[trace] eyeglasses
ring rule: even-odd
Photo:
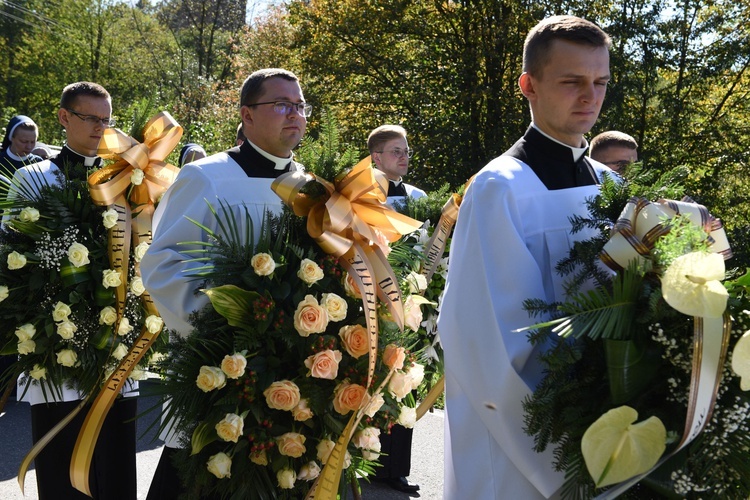
[[[294,103],[287,101],[272,101],[266,102],[248,104],[245,106],[252,107],[260,105],[272,104],[275,112],[279,114],[288,115],[294,110],[303,117],[310,117],[312,110],[312,105],[305,103]]]
[[[606,165],[616,170],[618,170],[629,165],[634,162],[628,160],[617,160],[619,161],[602,162]]]
[[[374,151],[377,153],[389,153],[396,158],[401,158],[405,156],[410,158],[414,155],[414,150],[410,148],[404,149],[397,148],[392,150],[386,151]]]
[[[101,118],[97,116],[93,115],[82,114],[68,108],[64,108],[69,112],[73,114],[83,121],[91,125],[96,125],[100,124],[105,127],[114,127],[117,121],[109,117],[107,118]]]

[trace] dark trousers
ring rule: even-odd
[[[90,471],[89,486],[94,500],[133,500],[137,499],[136,448],[136,428],[137,402],[135,398],[119,398],[114,404],[104,422],[93,454]],[[69,467],[75,443],[89,407],[85,406],[76,416],[42,451],[35,459],[37,483],[40,500],[89,500],[89,497],[72,487],[70,481]],[[79,401],[31,405],[32,436],[34,444],[77,406]]]
[[[180,495],[184,493],[183,488],[176,469],[172,462],[172,457],[178,450],[174,448],[170,448],[165,446],[163,450],[148,492],[147,500],[174,500],[178,499]]]
[[[383,467],[377,467],[375,477],[380,479],[406,477],[410,475],[413,429],[407,428],[397,424],[392,427],[390,435],[381,433],[380,437],[381,447],[381,454],[378,460]]]

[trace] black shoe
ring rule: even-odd
[[[377,478],[378,481],[382,482],[395,490],[407,493],[416,493],[420,489],[419,485],[415,484],[410,484],[405,477],[400,477],[396,478]]]

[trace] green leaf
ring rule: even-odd
[[[191,455],[196,455],[207,445],[214,441],[218,440],[218,436],[214,427],[216,426],[203,422],[197,426],[192,435],[191,440]]]
[[[261,296],[256,292],[247,291],[233,285],[224,285],[218,287],[202,290],[209,298],[216,312],[223,316],[231,326],[239,327],[245,329],[249,329],[253,326],[248,314],[252,309],[252,303]]]

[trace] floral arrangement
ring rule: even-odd
[[[531,326],[530,341],[551,346],[540,358],[545,378],[524,402],[526,433],[534,437],[537,452],[555,446],[555,469],[565,472],[564,498],[645,498],[747,498],[750,493],[749,435],[750,398],[746,392],[750,365],[749,346],[750,275],[735,270],[725,271],[724,258],[732,254],[721,246],[723,231],[716,230],[720,224],[698,205],[669,202],[649,203],[646,199],[679,198],[680,185],[633,168],[625,182],[604,181],[601,195],[588,202],[591,217],[574,219],[574,232],[587,228],[597,231],[595,236],[576,245],[569,258],[558,264],[558,271],[568,275],[568,298],[564,303],[548,304],[538,300],[526,300],[526,307],[533,315],[552,314],[553,320]],[[637,251],[621,251],[623,241],[633,245]],[[704,369],[708,358],[716,362],[713,372]],[[636,224],[652,223],[647,230],[637,229]],[[718,383],[704,391],[706,379]],[[729,345],[735,346],[732,356],[724,356]],[[601,266],[600,256],[613,270]]]

